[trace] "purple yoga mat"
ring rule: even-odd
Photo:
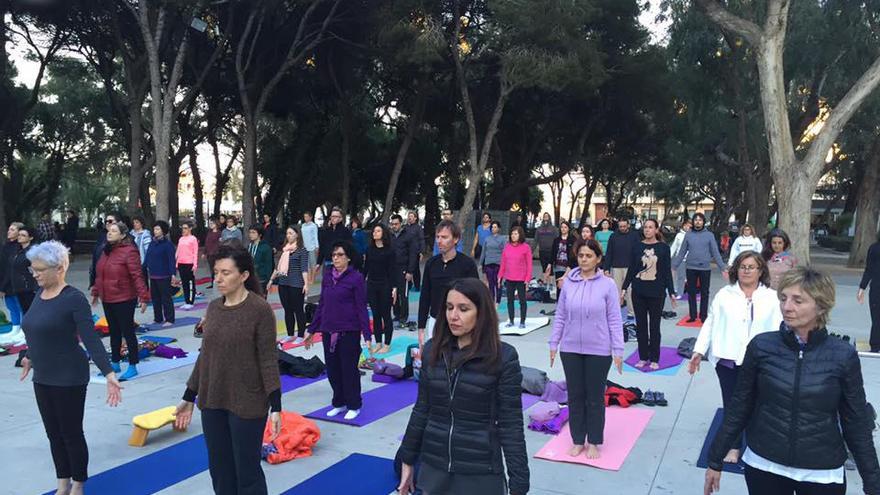
[[[365,426],[415,403],[418,391],[418,383],[414,380],[402,380],[397,382],[376,388],[363,394],[363,404],[359,416],[351,421],[344,420],[344,412],[332,418],[326,416],[326,412],[330,410],[331,405],[305,415],[312,419],[345,424],[358,427]]]
[[[648,373],[674,367],[680,365],[684,358],[677,353],[677,349],[672,347],[661,346],[660,350],[659,369],[657,370],[653,370],[648,366],[641,368],[637,368],[634,366],[638,363],[639,359],[638,351],[634,351],[624,362],[637,370]]]
[[[286,393],[313,383],[326,379],[326,373],[314,378],[296,377],[282,374],[280,377],[281,381],[281,392]]]

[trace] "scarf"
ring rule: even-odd
[[[279,259],[278,265],[276,271],[283,276],[287,276],[289,269],[289,259],[290,255],[297,249],[290,244],[285,244],[282,249],[283,249],[282,253]]]

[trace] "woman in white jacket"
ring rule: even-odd
[[[754,227],[750,224],[744,224],[741,229],[741,235],[736,238],[731,248],[729,257],[728,266],[732,266],[735,259],[742,253],[750,251],[761,253],[763,249],[762,241],[755,235]]]
[[[710,351],[709,360],[715,367],[721,388],[723,404],[726,410],[733,396],[740,366],[742,365],[747,346],[753,337],[761,333],[779,330],[782,318],[777,292],[769,288],[769,272],[766,262],[758,252],[746,251],[735,258],[729,271],[729,285],[719,290],[711,304],[707,318],[700,330],[688,368],[689,373],[693,374],[700,369],[701,360]],[[734,448],[729,451],[723,462],[738,463],[741,448]],[[742,445],[742,437],[733,445]]]

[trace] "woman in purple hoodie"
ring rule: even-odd
[[[624,344],[618,291],[613,279],[605,276],[600,269],[602,258],[601,246],[596,240],[577,239],[572,252],[577,256],[578,268],[570,271],[566,276],[565,287],[558,300],[550,342],[550,365],[553,366],[557,353],[560,352],[569,395],[570,421],[570,431],[574,445],[568,455],[575,458],[586,450],[586,458],[597,460],[600,456],[599,446],[603,443],[605,416],[604,392],[608,373],[612,360],[618,372],[622,374]]]
[[[322,339],[327,375],[333,391],[332,409],[325,414],[329,417],[333,417],[347,410],[344,420],[353,420],[359,415],[362,403],[360,377],[358,363],[362,350],[359,333],[363,336],[363,347],[369,348],[372,336],[369,324],[364,276],[350,264],[357,254],[352,244],[346,241],[338,241],[331,248],[332,268],[324,272],[318,307],[305,339],[306,350],[311,347],[314,335],[319,332],[323,334]]]

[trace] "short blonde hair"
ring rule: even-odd
[[[809,266],[798,266],[786,272],[781,279],[777,292],[780,296],[787,287],[799,286],[801,290],[814,299],[819,311],[817,322],[819,328],[825,328],[830,317],[830,313],[836,302],[836,290],[834,281],[828,273],[821,272]]]

